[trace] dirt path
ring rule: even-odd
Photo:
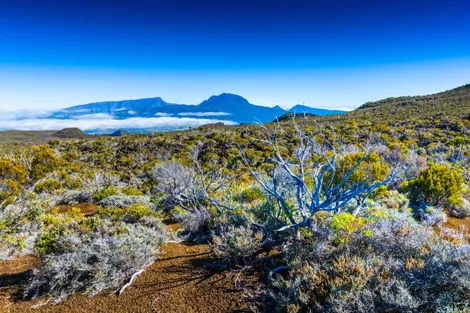
[[[4,282],[0,287],[0,312],[12,313],[17,312],[59,312],[63,313],[96,312],[110,313],[125,312],[135,313],[140,312],[182,312],[186,313],[199,312],[252,312],[242,289],[235,288],[233,278],[225,272],[212,270],[205,266],[210,259],[211,253],[208,245],[194,245],[182,243],[169,243],[163,248],[158,261],[152,265],[120,296],[106,294],[92,298],[81,295],[75,295],[56,306],[46,305],[36,309],[30,308],[41,301],[24,301],[16,299],[14,295],[19,291],[18,282],[25,278],[28,270],[35,264],[31,259],[23,259],[25,264],[21,265],[21,259],[14,261],[8,268],[16,266],[16,272],[12,269],[8,274],[5,265],[0,273],[0,281]],[[14,278],[7,282],[7,277]],[[17,276],[7,276],[12,274]]]

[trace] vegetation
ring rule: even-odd
[[[470,216],[470,131],[469,85],[436,96],[396,98],[368,104],[348,114],[323,117],[297,117],[261,126],[209,127],[181,132],[77,139],[73,140],[55,139],[41,146],[18,144],[2,146],[0,154],[0,258],[33,254],[42,260],[24,286],[25,298],[48,297],[58,303],[77,291],[92,295],[120,290],[156,258],[167,237],[161,218],[176,220],[183,228],[167,238],[210,244],[219,265],[231,271],[253,271],[264,277],[260,289],[269,311],[295,312],[464,312],[470,305],[470,248],[463,231],[447,229],[444,224],[448,214],[460,217]]]

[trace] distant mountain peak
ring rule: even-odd
[[[199,104],[200,107],[214,107],[215,110],[217,105],[220,109],[227,108],[231,108],[243,106],[249,106],[251,105],[248,100],[241,96],[235,94],[227,93],[223,93],[221,94],[212,96],[208,99]]]
[[[142,121],[142,124],[163,125],[154,127],[145,127],[153,129],[160,127],[165,130],[180,126],[171,126],[172,121],[177,125],[200,125],[201,121],[208,124],[221,123],[231,124],[269,122],[285,114],[286,110],[279,106],[269,107],[252,104],[245,98],[239,95],[231,93],[222,93],[211,97],[197,105],[167,103],[161,97],[147,98],[133,100],[107,101],[75,106],[52,112],[49,118],[65,120],[69,119],[78,120],[92,120],[98,125],[104,125],[106,120],[119,120],[151,118],[155,120]],[[331,111],[297,106],[296,114],[312,113],[318,115],[344,113],[340,111]],[[109,134],[119,129],[99,127],[92,128],[90,132]],[[135,129],[143,128],[137,119]],[[133,133],[135,128],[129,128],[130,129]],[[123,135],[118,132],[114,135]],[[121,123],[112,122],[117,125]]]

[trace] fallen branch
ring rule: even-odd
[[[121,295],[127,287],[128,288],[132,284],[137,277],[138,276],[144,272],[145,268],[143,268],[132,275],[128,283],[125,284],[117,293],[117,295]]]

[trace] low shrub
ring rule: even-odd
[[[65,227],[60,226],[56,226],[44,232],[39,236],[35,245],[35,249],[40,256],[42,256],[55,253],[59,253],[64,247],[60,241],[61,237],[65,235],[66,231]]]
[[[135,195],[112,195],[101,200],[100,205],[106,208],[109,207],[122,208],[126,208],[134,204],[139,203],[143,204],[153,209],[156,209],[156,206],[151,202],[151,198],[149,196]]]
[[[427,169],[421,172],[417,178],[410,181],[408,187],[411,191],[411,198],[416,203],[423,201],[428,204],[435,205],[447,205],[445,204],[457,205],[461,203],[462,199],[463,184],[464,180],[462,173],[459,169],[450,167],[444,164],[431,163]]]
[[[188,211],[180,209],[178,207],[172,210],[172,216],[181,226],[183,230],[179,233],[187,240],[206,241],[210,236],[212,218],[209,212],[205,210],[200,210]]]
[[[63,241],[71,243],[63,253],[46,256],[42,265],[33,271],[32,278],[25,284],[24,297],[31,299],[46,295],[52,297],[54,303],[58,303],[76,292],[83,292],[91,297],[106,290],[119,287],[135,273],[154,261],[158,248],[165,242],[165,233],[163,229],[153,229],[137,224],[127,224],[118,229],[109,228],[109,224],[98,226],[95,231],[84,237],[70,236]]]
[[[65,190],[58,201],[59,204],[64,204],[71,205],[79,203],[87,203],[92,201],[92,193],[88,191],[84,190]]]
[[[125,195],[134,196],[143,196],[144,194],[143,192],[136,188],[128,186],[127,186],[120,188],[121,193]]]
[[[35,186],[34,191],[37,193],[47,192],[51,192],[62,189],[63,188],[63,184],[60,182],[54,179],[49,179],[39,183]]]
[[[415,206],[414,209],[415,216],[421,221],[428,226],[441,225],[441,224],[446,222],[447,220],[447,216],[443,209],[442,208],[425,205],[423,206]]]
[[[334,234],[334,218],[329,217],[313,225],[312,234],[290,243],[282,253],[288,269],[285,275],[277,275],[269,285],[272,298],[274,302],[273,310],[279,312],[426,312],[463,312],[470,304],[470,282],[468,278],[470,274],[470,249],[462,234],[447,230],[438,234],[431,228],[417,222],[409,215],[392,210],[379,218],[368,217],[367,224],[351,232],[347,241],[336,241]]]
[[[245,227],[239,227],[237,228],[229,226],[224,231],[220,231],[212,236],[212,243],[211,245],[216,255],[222,258],[229,263],[240,263],[254,256],[261,251],[261,247],[263,242],[263,234],[252,230],[251,228]]]
[[[93,199],[97,202],[99,202],[111,196],[115,195],[119,193],[119,191],[116,187],[110,186],[99,190],[99,191],[94,192],[92,195]]]
[[[134,203],[126,208],[112,207],[106,207],[98,210],[98,213],[100,216],[116,220],[121,220],[127,222],[133,223],[145,216],[156,216],[156,212],[151,209],[143,203]]]
[[[257,200],[264,200],[265,196],[261,189],[257,188],[249,188],[242,191],[239,196],[238,199],[240,202],[249,203],[253,202]]]

